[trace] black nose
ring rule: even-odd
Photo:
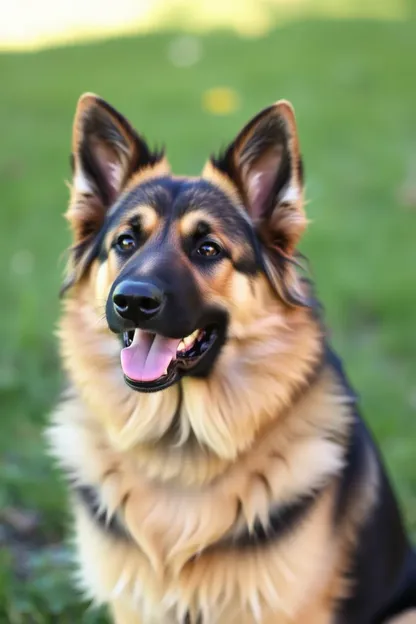
[[[113,294],[113,303],[116,313],[123,318],[137,323],[152,318],[158,313],[162,306],[164,298],[164,294],[155,284],[147,282],[138,282],[131,280],[126,280],[117,285]]]

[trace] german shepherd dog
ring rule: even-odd
[[[416,558],[406,538],[397,505],[377,451],[357,410],[357,404],[338,359],[330,349],[312,285],[302,272],[298,244],[307,224],[304,210],[302,165],[293,108],[282,100],[256,115],[219,157],[209,159],[199,178],[173,176],[163,152],[153,152],[123,116],[96,95],[86,94],[79,100],[74,123],[72,149],[73,177],[68,217],[73,235],[59,335],[63,362],[71,384],[47,431],[52,450],[66,474],[73,507],[80,580],[90,599],[107,604],[116,624],[376,624],[384,622],[416,622]]]

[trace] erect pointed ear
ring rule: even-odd
[[[275,239],[286,253],[292,253],[307,223],[303,208],[303,189],[302,166],[293,107],[289,102],[282,100],[261,112],[246,125],[222,156],[212,161],[213,165],[232,180],[242,195],[248,213],[257,228]]]
[[[262,111],[247,124],[225,151],[217,158],[212,158],[202,174],[206,177],[218,177],[218,172],[223,182],[232,182],[232,187],[236,188],[262,243],[265,268],[273,285],[286,293],[285,299],[297,303],[293,287],[296,281],[294,274],[287,266],[292,261],[296,246],[307,224],[303,206],[303,173],[294,112],[292,105],[284,99]]]
[[[126,119],[106,102],[94,94],[86,93],[79,99],[73,124],[72,149],[73,177],[71,199],[67,217],[73,227],[75,240],[78,242],[88,237],[100,228],[109,207],[114,203],[131,174],[142,168],[154,165],[161,160],[163,153],[152,153],[144,139],[138,135]]]
[[[73,127],[71,160],[73,172],[70,203],[66,216],[70,223],[73,231],[74,245],[71,250],[70,263],[67,280],[62,289],[62,293],[81,277],[91,261],[94,248],[93,242],[104,221],[107,211],[114,203],[125,187],[130,177],[137,171],[148,168],[159,175],[169,172],[169,166],[164,158],[163,151],[152,152],[145,141],[132,127],[126,119],[106,102],[94,94],[86,93],[78,101]]]

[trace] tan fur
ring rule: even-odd
[[[132,217],[137,217],[140,221],[140,228],[148,237],[156,229],[159,219],[154,207],[141,204],[141,205],[134,208],[126,212],[121,221],[118,229],[121,233]],[[114,236],[115,232],[109,232],[110,236]]]
[[[400,616],[389,621],[388,624],[416,624],[416,610],[412,610],[412,611],[406,613]]]
[[[218,229],[222,229],[218,226],[217,220],[210,215],[201,207],[201,208],[193,210],[193,211],[186,214],[179,220],[178,225],[179,235],[185,237],[191,235],[195,230],[199,223],[202,221],[212,225]]]
[[[138,618],[137,611],[127,606],[121,601],[113,601],[111,604],[111,612],[112,618],[115,624],[141,624],[141,620]]]
[[[211,161],[208,161],[205,165],[201,175],[205,179],[211,182],[223,191],[227,195],[232,198],[236,206],[240,206],[241,211],[246,217],[246,211],[245,211],[242,203],[242,199],[236,188],[228,178],[213,165]]]
[[[333,624],[334,604],[354,589],[346,582],[358,530],[376,502],[379,475],[375,459],[369,451],[364,476],[350,507],[334,532],[333,518],[338,482],[343,470],[345,450],[351,424],[351,405],[343,386],[330,366],[322,366],[322,328],[307,307],[287,305],[279,293],[281,273],[269,265],[269,250],[264,252],[269,276],[238,273],[230,259],[222,259],[213,270],[193,275],[202,297],[228,313],[227,339],[208,378],[183,377],[179,385],[146,395],[126,386],[120,364],[120,343],[108,328],[103,308],[121,262],[111,250],[105,262],[95,261],[75,284],[64,303],[59,332],[62,359],[71,383],[71,392],[54,413],[47,436],[53,453],[73,483],[92,486],[108,522],[118,519],[130,537],[123,539],[100,527],[79,499],[73,500],[80,588],[95,602],[109,604],[115,624],[182,624],[186,615],[196,624],[201,615],[205,624]],[[266,547],[240,549],[231,542],[259,522],[267,531],[271,509],[298,501],[317,490],[322,491],[302,521],[280,539],[270,540]],[[284,118],[294,165],[281,219],[290,244],[295,244],[305,225],[302,194],[296,195],[299,179],[299,151],[292,107],[279,101],[269,113]],[[203,195],[199,209],[184,217],[170,233],[169,243],[177,248],[177,261],[192,267],[179,241],[210,211]],[[239,189],[210,163],[202,175],[223,190],[247,220]],[[167,174],[168,163],[163,160],[132,175],[123,190]],[[135,206],[132,212],[142,212],[148,232],[159,226],[157,214],[150,206]],[[307,299],[309,290],[287,266],[285,284]],[[78,144],[79,120],[96,100],[88,95],[81,101],[75,123],[74,149]],[[232,260],[246,253],[243,243],[228,243]],[[237,138],[235,159],[252,135],[252,131]],[[77,193],[70,210],[76,235],[79,201]],[[149,254],[139,268],[144,275],[157,259]],[[266,167],[262,158],[249,165]]]
[[[297,310],[285,315],[262,281],[257,286],[256,298],[262,293],[261,306],[235,307],[229,341],[210,380],[185,379],[180,444],[167,435],[178,403],[176,386],[162,393],[144,395],[131,391],[125,384],[118,364],[119,344],[109,332],[104,321],[98,321],[86,283],[67,303],[61,326],[62,353],[80,397],[66,402],[56,414],[49,436],[58,459],[75,479],[99,486],[103,507],[113,514],[118,509],[138,545],[135,549],[101,533],[81,508],[77,507],[77,535],[83,585],[96,599],[107,602],[115,598],[136,604],[144,622],[175,622],[176,614],[193,606],[207,610],[209,623],[239,621],[246,610],[249,623],[258,611],[278,613],[281,623],[292,621],[283,613],[296,614],[303,607],[297,602],[299,594],[315,602],[315,583],[329,584],[337,559],[337,549],[328,557],[329,523],[320,517],[331,512],[332,497],[329,491],[298,535],[266,551],[264,557],[236,552],[226,555],[208,551],[192,563],[190,558],[243,523],[251,525],[256,517],[265,522],[271,502],[290,500],[336,477],[342,467],[342,446],[338,442],[349,430],[349,406],[337,381],[327,369],[305,395],[291,407],[296,389],[300,389],[319,354],[319,329],[309,321],[307,311]],[[221,401],[226,395],[236,411],[222,414]],[[292,578],[304,591],[289,591]],[[228,584],[222,607],[218,594]],[[166,613],[160,604],[173,601]],[[326,571],[316,575],[320,565]],[[276,393],[269,391],[275,383]]]
[[[126,191],[137,186],[138,185],[156,178],[162,177],[166,175],[169,175],[171,170],[170,165],[167,159],[164,157],[155,165],[151,166],[141,169],[132,176],[128,182],[125,188]]]
[[[117,600],[137,609],[144,622],[178,622],[187,611],[202,611],[206,622],[274,622],[278,623],[301,622],[300,614],[312,607],[330,579],[335,551],[328,551],[327,546],[331,536],[330,519],[332,500],[330,491],[322,499],[303,526],[282,543],[268,548],[260,558],[255,552],[208,553],[185,563],[180,559],[162,569],[155,570],[147,558],[137,549],[117,543],[107,536],[98,534],[91,520],[82,509],[77,509],[77,538],[84,583],[97,599],[105,601]],[[178,500],[176,510],[180,514],[181,504]],[[217,515],[222,507],[216,507]],[[323,610],[322,604],[315,609]],[[329,605],[324,607],[329,613]]]
[[[178,222],[178,236],[185,237],[191,235],[195,230],[200,222],[208,223],[215,232],[217,240],[232,252],[232,261],[238,262],[243,256],[251,251],[248,243],[244,240],[231,242],[221,226],[221,222],[202,208],[184,215]],[[226,288],[219,286],[218,291],[223,292]],[[232,270],[231,266],[228,266],[228,271]],[[228,275],[222,279],[227,279]],[[218,278],[218,269],[216,273]],[[223,267],[219,269],[221,271]]]
[[[99,602],[117,601],[116,612],[134,607],[145,623],[179,622],[185,611],[206,613],[206,622],[289,622],[298,620],[303,609],[308,611],[332,581],[338,550],[328,551],[332,502],[331,490],[323,497],[305,524],[289,539],[267,549],[262,557],[254,553],[210,551],[208,547],[244,525],[252,526],[256,518],[266,523],[270,504],[284,503],[336,478],[343,466],[341,437],[348,435],[349,406],[336,379],[325,369],[315,384],[296,401],[320,355],[320,330],[303,308],[289,310],[275,298],[263,277],[251,283],[244,276],[235,274],[224,290],[225,283],[212,282],[206,296],[222,302],[230,311],[229,339],[209,379],[183,378],[183,404],[179,416],[179,437],[173,440],[169,433],[178,403],[177,386],[156,394],[137,394],[125,385],[119,364],[119,343],[98,315],[97,300],[104,301],[113,270],[109,263],[92,269],[90,281],[78,285],[66,303],[60,331],[63,360],[77,389],[77,398],[63,404],[49,433],[55,455],[74,479],[99,487],[102,507],[110,514],[119,513],[138,546],[122,544],[98,530],[82,508],[76,505],[76,532],[83,587]],[[127,616],[117,615],[121,624],[129,622]],[[317,613],[330,608],[317,603]]]

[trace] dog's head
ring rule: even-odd
[[[245,321],[263,315],[271,304],[285,310],[304,304],[293,264],[294,251],[306,224],[303,208],[302,169],[293,110],[289,103],[280,101],[261,112],[249,122],[220,157],[210,159],[199,178],[173,177],[163,153],[151,151],[145,141],[118,112],[97,96],[86,94],[79,101],[73,129],[73,172],[72,195],[68,216],[74,235],[69,278],[65,288],[93,279],[98,312],[105,299],[105,314],[109,329],[120,338],[121,364],[126,382],[135,390],[147,392],[165,389],[185,376],[209,377],[226,342],[231,338],[242,339]]]

